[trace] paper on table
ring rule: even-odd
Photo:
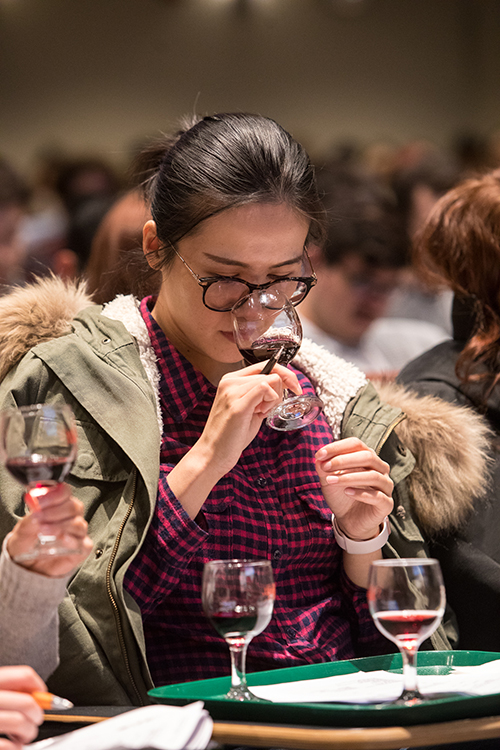
[[[160,705],[153,705],[133,710],[99,723],[76,730],[67,734],[33,743],[23,747],[27,750],[109,750],[139,750],[144,747],[154,750],[205,750],[210,741],[212,733],[213,722],[207,711],[203,707],[203,702],[199,701],[183,707]]]
[[[263,686],[251,686],[252,692],[259,697],[273,702],[288,703],[330,702],[363,704],[378,703],[395,700],[400,694],[402,689],[402,675],[380,670],[368,672],[359,672],[322,678]],[[484,695],[500,693],[500,659],[476,666],[452,668],[449,674],[433,675],[418,675],[419,690],[424,694],[453,693],[460,695]]]

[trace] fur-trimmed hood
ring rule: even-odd
[[[415,514],[428,535],[462,526],[485,493],[487,487],[490,435],[484,420],[470,409],[453,405],[431,396],[420,397],[398,384],[375,384],[382,400],[404,412],[405,416],[396,429],[401,442],[415,455],[416,465],[409,479]],[[0,381],[34,345],[73,332],[73,317],[93,303],[87,292],[85,283],[66,283],[55,277],[38,280],[32,284],[15,290],[0,299]],[[348,402],[356,396],[367,382],[365,376],[357,368],[305,339],[294,364],[310,377],[325,405],[325,412],[335,438],[340,437],[344,412]],[[104,316],[121,321],[136,341],[143,366],[154,392],[158,394],[158,373],[154,356],[136,301],[131,297],[120,297],[102,309]],[[157,413],[160,421],[161,415],[157,401]]]
[[[0,298],[0,381],[33,346],[71,332],[73,319],[82,309],[94,303],[87,293],[86,282],[67,283],[55,276],[44,277],[31,284],[17,288]]]

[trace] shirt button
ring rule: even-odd
[[[259,487],[266,487],[268,483],[267,477],[261,476],[257,478],[256,482]]]
[[[273,553],[273,559],[276,560],[280,560],[282,556],[282,554],[280,550],[279,549],[275,549]]]
[[[286,629],[286,633],[289,638],[294,638],[296,634],[294,629],[291,627],[287,627]]]

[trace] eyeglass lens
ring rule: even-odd
[[[230,310],[238,300],[250,293],[250,288],[244,283],[240,281],[227,279],[221,279],[210,284],[205,291],[205,304],[210,307],[220,310]],[[269,287],[285,294],[294,305],[303,299],[307,291],[307,286],[304,282],[288,279],[281,281],[276,281]]]

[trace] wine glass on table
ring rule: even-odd
[[[437,629],[443,616],[445,607],[445,591],[439,561],[431,558],[393,558],[374,561],[371,565],[369,577],[368,600],[369,610],[379,631],[398,646],[402,656],[403,670],[403,691],[395,703],[414,704],[426,698],[419,691],[417,683],[417,654],[420,644]]]
[[[70,406],[62,404],[36,404],[17,408],[8,408],[0,413],[0,453],[7,469],[16,480],[26,487],[25,501],[29,509],[34,512],[40,509],[40,499],[46,494],[49,487],[63,482],[69,472],[77,454],[77,436],[74,416]],[[56,536],[40,533],[35,548],[16,557],[15,562],[35,559],[41,556],[54,555],[80,554],[82,549],[66,547]]]
[[[269,289],[256,291],[238,301],[232,309],[235,338],[236,345],[246,362],[250,364],[269,360],[262,372],[268,374],[276,362],[285,366],[291,362],[299,350],[303,336],[301,323],[294,306],[282,291]],[[289,396],[285,389],[283,401],[270,412],[266,420],[267,424],[276,430],[285,431],[301,428],[313,422],[322,410],[322,402],[318,397],[305,395]]]
[[[267,560],[248,560],[235,559],[210,561],[204,565],[202,584],[202,605],[205,613],[216,630],[226,641],[230,649],[231,663],[231,688],[225,697],[239,701],[261,701],[247,688],[246,675],[246,653],[250,641],[267,627],[271,619],[275,596],[275,587],[271,562]]]

